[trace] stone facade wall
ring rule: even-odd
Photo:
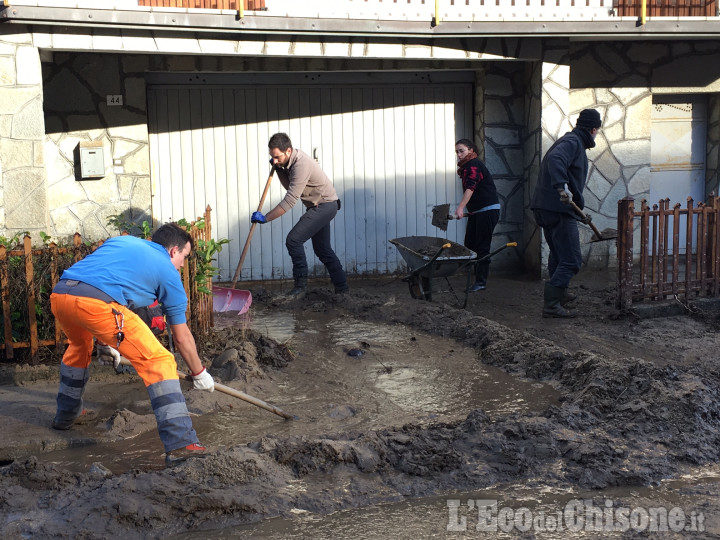
[[[527,272],[539,278],[541,273],[542,231],[536,225],[530,207],[531,198],[536,185],[540,167],[542,144],[542,81],[543,63],[536,62],[526,65],[524,76],[525,87],[524,102],[525,107],[523,122],[523,175],[526,180],[523,195],[523,244],[525,248],[523,254],[523,266]]]
[[[496,228],[492,249],[513,241],[518,241],[519,249],[503,251],[494,258],[493,267],[522,267],[525,180],[523,166],[523,147],[524,119],[525,63],[511,63],[491,62],[486,65],[484,80],[478,86],[484,88],[484,116],[481,122],[475,125],[483,130],[484,138],[485,162],[495,181],[501,206],[500,220]]]
[[[617,201],[629,195],[638,202],[649,198],[651,174],[651,119],[653,95],[709,93],[707,148],[706,157],[706,195],[718,190],[718,129],[720,101],[716,93],[720,88],[720,43],[714,42],[647,42],[632,45],[619,43],[575,44],[571,47],[571,93],[575,110],[592,105],[600,110],[604,121],[597,141],[597,147],[588,152],[593,161],[586,191],[586,203],[593,214],[593,221],[600,230],[606,227],[616,227]],[[614,242],[599,242],[586,246],[588,263],[603,266],[613,265],[617,262]],[[639,242],[639,229],[635,239]]]
[[[612,123],[610,131],[603,129],[616,165],[609,158],[600,172],[604,180],[612,184],[612,194],[605,200],[600,201],[602,214],[609,217],[616,216],[616,209],[611,208],[622,190],[612,178],[616,175],[626,186],[626,194],[638,200],[649,196],[650,167],[651,108],[653,95],[673,94],[677,95],[708,94],[708,128],[706,162],[706,194],[718,191],[718,138],[717,127],[720,117],[718,93],[720,89],[720,41],[669,42],[654,41],[634,44],[620,43],[574,44],[571,48],[572,89],[594,89],[597,102],[604,105]],[[605,188],[595,183],[600,195]]]
[[[122,214],[124,219],[139,223],[151,217],[151,188],[144,74],[149,69],[149,57],[136,55],[125,56],[64,53],[53,53],[52,62],[43,62],[43,75],[45,91],[45,116],[47,135],[45,146],[50,206],[50,229],[56,238],[68,237],[77,232],[90,239],[105,238],[118,233],[108,222],[109,216]],[[76,166],[78,144],[83,141],[102,141],[105,157],[105,177],[98,179],[82,179]],[[123,106],[108,106],[106,95],[123,95]]]
[[[0,29],[0,235],[10,237],[17,233],[27,232],[36,233],[47,229],[48,204],[46,171],[43,148],[45,129],[42,111],[43,101],[43,91],[39,50],[32,45],[31,35],[23,32],[11,32],[3,25]]]

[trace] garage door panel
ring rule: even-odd
[[[443,236],[461,243],[465,223],[451,222],[447,235],[430,224],[432,205],[458,202],[462,193],[455,173],[454,140],[472,135],[471,84],[465,81],[456,83],[406,84],[245,85],[241,84],[208,86],[150,85],[148,98],[155,218],[161,222],[200,216],[208,203],[213,209],[213,237],[231,239],[218,258],[219,280],[231,280],[250,229],[249,215],[256,210],[269,172],[267,141],[274,132],[287,131],[296,146],[312,156],[317,149],[317,159],[333,181],[344,206],[330,227],[335,250],[349,273],[392,272],[405,263],[388,240],[395,237],[415,235]],[[284,246],[286,235],[305,210],[299,203],[290,213],[266,226],[256,227],[240,280],[291,278],[292,264]],[[275,179],[263,208],[265,213],[279,203],[286,193]],[[307,243],[306,251],[311,269],[318,275],[327,274]]]

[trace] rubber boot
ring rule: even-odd
[[[346,281],[345,283],[336,285],[334,285],[334,290],[335,294],[345,294],[350,291],[349,290],[349,286]]]
[[[542,316],[548,318],[573,318],[577,316],[577,312],[569,311],[562,307],[561,302],[567,288],[556,287],[547,282],[546,281],[544,291],[544,303]]]
[[[296,277],[294,280],[294,288],[289,291],[285,296],[291,299],[301,299],[305,296],[307,289],[307,277]]]
[[[560,303],[563,307],[577,300],[577,296],[576,295],[572,293],[566,288],[563,296],[560,300]]]

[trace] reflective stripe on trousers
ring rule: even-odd
[[[89,369],[72,367],[61,362],[60,375],[60,383],[57,398],[57,413],[55,419],[56,422],[62,423],[74,421],[81,413],[83,404],[82,397],[86,384],[89,378]]]
[[[199,442],[188,413],[185,400],[180,387],[178,379],[159,382],[148,386],[148,391],[157,423],[159,435],[167,452]]]
[[[68,346],[61,364],[61,381],[58,395],[56,420],[71,420],[77,417],[82,409],[82,395],[89,376],[89,367],[93,348],[93,336],[113,347],[117,345],[116,337],[117,328],[112,309],[123,312],[125,338],[119,348],[120,353],[129,360],[147,387],[158,424],[158,431],[167,452],[198,441],[180,389],[174,356],[160,343],[146,324],[130,308],[115,303],[109,304],[97,299],[53,293],[51,297],[51,307],[57,321],[68,338]],[[163,410],[156,410],[156,406]]]

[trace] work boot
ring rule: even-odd
[[[185,461],[189,458],[198,457],[204,457],[207,448],[198,443],[194,443],[186,446],[166,453],[165,460],[166,467],[172,467]]]
[[[576,312],[566,310],[562,307],[561,302],[567,288],[556,287],[547,282],[546,281],[544,291],[544,303],[542,316],[548,318],[573,318],[577,316]]]
[[[291,299],[301,299],[305,296],[307,289],[307,277],[298,277],[294,279],[294,288],[289,291],[285,296]]]
[[[565,306],[577,300],[577,296],[576,295],[572,293],[566,288],[563,296],[560,300],[560,302],[561,306]]]
[[[348,292],[349,290],[349,286],[347,282],[343,284],[335,285],[334,290],[335,294],[344,294]]]
[[[59,419],[55,418],[52,423],[52,428],[56,430],[69,430],[73,425],[76,419],[67,420],[69,419]]]
[[[79,415],[71,419],[56,416],[52,424],[52,428],[58,430],[69,430],[74,425],[80,425],[89,423],[95,420],[98,416],[97,412],[83,409]]]

